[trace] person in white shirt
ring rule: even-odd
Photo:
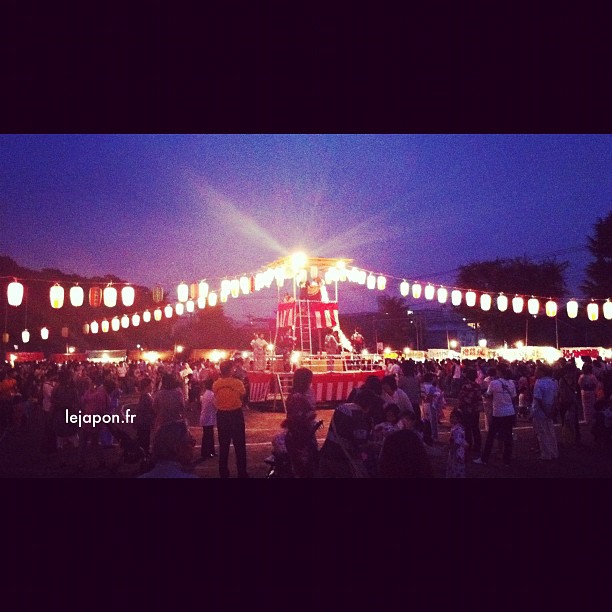
[[[512,430],[515,422],[516,415],[513,400],[517,395],[514,381],[510,379],[509,371],[505,365],[501,365],[496,369],[500,376],[492,378],[487,391],[487,396],[492,397],[492,417],[484,449],[480,458],[472,462],[478,464],[487,464],[490,455],[495,437],[499,434],[500,439],[504,442],[504,448],[503,459],[504,465],[509,466],[511,461],[513,446]]]
[[[407,411],[414,412],[414,409],[411,402],[406,393],[397,387],[397,381],[395,376],[391,374],[383,377],[381,381],[383,392],[382,396],[384,405],[391,404],[398,405],[400,413]]]

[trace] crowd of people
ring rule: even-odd
[[[383,377],[372,375],[333,411],[325,440],[319,449],[315,432],[321,422],[317,420],[311,370],[299,367],[293,374],[293,388],[286,402],[286,418],[272,444],[278,455],[286,455],[292,477],[432,477],[431,450],[441,446],[439,428],[443,408],[451,404],[447,477],[466,477],[466,462],[488,464],[495,444],[499,445],[504,465],[510,466],[513,458],[513,429],[519,417],[532,423],[541,460],[553,461],[559,457],[560,446],[581,445],[579,422],[584,421],[595,443],[603,447],[612,445],[612,363],[586,358],[580,369],[573,360],[562,359],[551,366],[540,362],[507,362],[492,360],[439,361],[385,360]],[[58,456],[64,465],[71,454],[82,471],[94,458],[98,467],[111,469],[106,451],[122,442],[121,430],[108,423],[92,424],[93,415],[120,415],[124,421],[128,404],[135,415],[133,433],[136,446],[145,452],[149,478],[187,475],[186,467],[193,466],[195,441],[188,431],[187,408],[197,406],[202,434],[199,462],[219,455],[219,477],[229,478],[229,448],[234,444],[237,477],[248,478],[244,408],[248,406],[249,379],[241,356],[217,364],[210,361],[159,363],[136,362],[130,363],[19,363],[0,367],[0,438],[11,427],[26,427],[35,407],[40,407],[45,422],[40,447],[45,454]],[[84,416],[78,425],[67,417],[78,414]],[[561,424],[560,445],[553,424]],[[487,435],[483,445],[481,419]]]

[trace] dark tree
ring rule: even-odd
[[[377,331],[378,340],[395,348],[400,350],[413,339],[414,334],[411,329],[410,322],[407,312],[410,307],[405,298],[390,296],[385,294],[377,297],[378,304]]]
[[[493,299],[491,310],[485,313],[478,304],[474,307],[467,307],[464,302],[457,308],[469,322],[478,323],[482,335],[489,340],[512,343],[519,339],[524,339],[527,331],[529,344],[555,344],[555,322],[543,314],[535,317],[528,314],[526,302],[522,314],[517,314],[512,311],[511,300],[517,294],[528,297],[534,296],[546,299],[550,297],[562,298],[567,290],[564,275],[569,263],[552,260],[537,263],[525,258],[515,258],[471,263],[460,267],[456,283],[461,288],[490,293]],[[502,292],[508,296],[509,302],[508,310],[502,313],[497,308],[496,301],[497,295]],[[541,313],[544,306],[542,302]]]
[[[594,227],[594,235],[588,237],[588,248],[594,259],[587,265],[586,272],[586,279],[581,288],[587,298],[595,298],[604,299],[612,297],[612,210],[605,219],[599,218]]]

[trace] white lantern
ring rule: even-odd
[[[193,300],[190,300],[185,304],[187,312],[192,313],[193,313],[195,308],[195,304]]]
[[[121,325],[118,317],[113,317],[113,319],[111,321],[111,329],[116,332],[117,331],[119,330]]]
[[[489,311],[491,307],[492,303],[492,300],[491,295],[485,293],[480,296],[480,306],[483,311]]]
[[[209,286],[207,282],[203,281],[201,281],[198,286],[198,297],[202,299],[206,299],[208,296],[209,290]]]
[[[569,300],[566,306],[567,310],[567,314],[569,318],[576,318],[578,313],[578,302],[575,300]]]
[[[151,321],[151,313],[149,310],[145,310],[143,313],[142,318],[145,323],[147,323]]]
[[[162,312],[161,308],[157,308],[154,312],[154,317],[155,321],[160,321],[162,318]]]
[[[438,299],[439,303],[443,304],[447,302],[448,292],[444,287],[440,287],[438,290]]]
[[[175,307],[175,311],[177,315],[178,316],[182,316],[184,313],[184,304],[179,302],[180,303],[176,303]]]
[[[17,307],[21,305],[23,299],[24,293],[24,287],[19,281],[14,281],[9,284],[7,290],[7,297],[9,305]]]
[[[83,334],[88,335],[90,331],[90,325],[87,323],[86,322],[83,326],[82,330]]]
[[[47,340],[49,336],[49,332],[48,328],[44,327],[41,330],[41,336],[42,340]]]
[[[597,303],[593,302],[592,302],[587,305],[587,315],[590,321],[596,321],[598,318],[599,311],[599,307]]]
[[[240,288],[243,294],[248,294],[250,291],[250,282],[248,277],[244,276],[242,277],[241,277],[239,282],[240,284]]]
[[[107,319],[104,319],[101,324],[101,330],[103,333],[107,333],[109,331],[110,327],[110,325]]]
[[[374,275],[370,274],[367,278],[367,288],[372,290],[375,289],[376,283],[376,278]]]
[[[413,283],[412,290],[413,298],[418,299],[421,297],[422,287],[419,283],[415,283],[414,285]]]
[[[608,299],[603,305],[603,314],[604,318],[608,320],[612,319],[612,302]]]
[[[403,297],[407,297],[409,294],[410,286],[408,282],[404,280],[400,285],[400,292]]]
[[[466,292],[465,298],[466,302],[466,305],[470,307],[474,307],[476,303],[476,299],[477,297],[475,292],[470,290]]]
[[[338,263],[337,261],[338,273],[338,280],[343,282],[346,281],[347,275],[346,269],[346,265],[344,261],[339,261]]]
[[[519,296],[515,296],[512,301],[512,303],[513,311],[518,314],[522,312],[524,304],[524,300],[523,298]]]
[[[258,291],[260,290],[264,287],[265,283],[265,279],[264,274],[260,272],[256,274],[255,279],[255,290]]]
[[[217,294],[213,292],[210,292],[208,296],[208,303],[210,307],[214,307],[217,303]]]
[[[110,285],[105,288],[103,294],[103,298],[105,306],[111,308],[116,306],[117,300],[117,291],[115,287]]]
[[[131,285],[123,287],[121,292],[122,302],[125,307],[130,307],[134,304],[135,298],[135,290]]]
[[[431,300],[434,298],[435,294],[435,287],[432,285],[427,285],[424,291],[424,295],[426,300]]]
[[[138,327],[140,323],[140,315],[137,313],[133,315],[131,320],[134,327]],[[150,314],[149,312],[149,316],[150,318]]]
[[[338,268],[333,267],[328,270],[330,277],[331,282],[338,282],[340,277],[340,273]]]
[[[92,321],[91,325],[90,326],[90,330],[92,334],[97,334],[99,330],[99,325],[96,321]]]
[[[507,310],[508,306],[508,298],[505,294],[500,294],[497,298],[497,307],[500,312],[504,312]]]
[[[123,316],[121,319],[121,327],[124,328],[128,328],[129,326],[129,318],[127,315],[123,315]]]
[[[547,300],[545,307],[546,315],[550,317],[555,317],[557,313],[557,304],[554,300],[549,300],[548,302]]]
[[[221,283],[221,292],[224,293],[229,293],[231,288],[231,284],[229,279],[223,279]],[[266,282],[267,284],[267,280],[266,278]]]
[[[385,290],[386,286],[386,277],[382,275],[379,275],[377,279],[377,286],[378,290],[383,291]]]
[[[228,298],[228,293],[221,292],[220,296],[220,300],[222,303],[226,303]]]
[[[315,279],[318,278],[318,268],[316,265],[312,265],[310,268],[311,279]]]
[[[366,271],[360,269],[357,281],[360,285],[366,285],[367,279],[367,275]]]
[[[171,318],[173,313],[173,309],[171,305],[167,304],[164,310],[164,313],[166,317],[167,318]]]
[[[240,292],[240,287],[239,280],[237,279],[232,279],[230,283],[230,292],[233,298],[237,298],[239,296]],[[283,280],[284,282],[284,278],[283,276]]]
[[[178,285],[177,290],[177,298],[179,302],[186,302],[189,298],[189,286],[184,282],[182,282]]]
[[[203,297],[199,297],[197,303],[199,309],[204,309],[206,306],[207,299]]]
[[[28,343],[30,339],[30,334],[28,330],[27,329],[23,331],[22,332],[22,339],[23,343]]]
[[[462,294],[460,290],[453,290],[451,293],[451,302],[453,306],[458,306],[461,304],[462,298]]]
[[[71,305],[74,307],[79,307],[83,305],[84,301],[84,291],[82,287],[76,285],[71,288],[69,294]]]
[[[536,298],[532,297],[528,301],[527,305],[529,314],[533,315],[537,315],[539,311],[539,302]]]
[[[50,297],[51,307],[57,309],[62,308],[64,301],[64,288],[57,284],[52,286],[50,292]]]

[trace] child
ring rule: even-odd
[[[448,478],[466,478],[465,461],[466,450],[469,446],[465,439],[465,432],[460,418],[460,414],[457,410],[453,410],[450,415],[451,430],[450,433],[450,447],[448,457],[446,476]]]
[[[374,442],[380,444],[381,446],[387,436],[391,433],[399,430],[398,421],[399,421],[400,411],[399,407],[395,404],[387,404],[384,408],[385,420],[374,427]]]
[[[214,444],[214,428],[216,425],[216,407],[214,402],[215,398],[212,388],[214,381],[212,377],[208,377],[204,383],[204,391],[201,397],[201,405],[200,424],[203,430],[201,450],[201,462],[208,458],[216,456]]]

